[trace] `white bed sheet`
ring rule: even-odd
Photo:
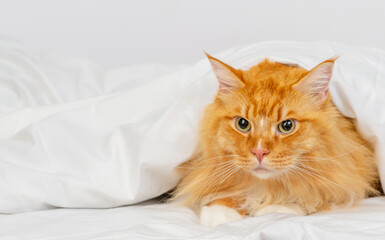
[[[59,56],[51,53],[44,53],[0,39],[0,213],[15,213],[59,207],[70,208],[99,208],[118,207],[151,199],[175,187],[179,179],[174,173],[174,168],[190,156],[196,145],[198,124],[204,106],[211,102],[219,86],[206,58],[192,66],[168,66],[158,65],[136,66],[106,71],[85,60]],[[335,103],[342,113],[357,120],[358,130],[376,146],[381,179],[385,179],[385,73],[385,52],[377,50],[325,42],[310,43],[290,42],[267,42],[233,48],[213,55],[235,67],[247,68],[267,57],[277,61],[297,63],[308,69],[333,56],[341,55],[335,65],[330,91]]]
[[[37,55],[22,48],[0,44],[0,63],[2,67],[0,133],[3,143],[0,156],[0,206],[3,212],[19,212],[54,207],[111,207],[136,203],[156,196],[174,187],[177,179],[171,175],[173,169],[193,148],[199,110],[210,101],[217,88],[217,83],[206,60],[189,67],[172,66],[168,67],[143,66],[105,72],[88,62],[48,55]],[[111,209],[57,209],[0,216],[0,240],[39,239],[71,240],[84,239],[264,239],[385,239],[385,197],[365,200],[355,208],[315,214],[304,217],[276,214],[255,218],[250,218],[212,228],[200,226],[196,216],[190,209],[163,204],[141,205]],[[298,63],[309,69],[326,58],[343,52],[336,65],[331,91],[337,105],[345,115],[358,118],[358,127],[367,138],[375,138],[380,169],[384,180],[385,172],[385,127],[385,97],[385,52],[328,43],[295,43],[277,42],[258,44],[231,49],[215,56],[237,67],[249,67],[267,55],[274,59]],[[111,126],[126,126],[130,131],[117,131],[117,139],[109,144],[113,149],[106,147],[111,135]],[[48,142],[52,146],[66,146],[77,151],[54,151],[45,158],[40,156],[47,151]],[[157,108],[156,112],[143,108],[145,97],[159,92],[148,105]],[[144,121],[133,118],[132,123],[130,116],[137,116],[141,114],[148,122],[152,131],[140,128]],[[130,134],[131,130],[141,136],[145,134],[149,138],[142,138],[142,149],[135,147],[139,140]],[[170,116],[179,118],[178,124],[165,127]],[[41,116],[40,110],[54,110],[49,117]],[[37,128],[46,130],[45,141],[41,141],[41,131],[34,132]],[[131,156],[138,149],[142,151],[139,158]],[[19,121],[13,121],[9,116],[16,116]],[[146,91],[150,85],[152,92]]]
[[[198,225],[198,219],[192,211],[186,208],[167,204],[147,204],[109,209],[56,209],[10,215],[0,215],[0,240],[18,240],[22,239],[31,240],[37,239],[42,240],[100,240],[111,239],[115,240],[146,239],[170,240],[177,239],[272,239],[284,240],[297,239],[347,239],[351,240],[358,239],[385,239],[385,197],[378,197],[365,200],[357,206],[347,209],[341,209],[329,212],[319,213],[308,216],[298,216],[283,214],[271,214],[258,217],[252,217],[211,228]]]

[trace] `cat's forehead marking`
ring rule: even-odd
[[[260,128],[263,129],[264,119],[262,116],[260,119]]]
[[[276,134],[276,131],[277,127],[273,125],[271,127],[271,132],[272,134]]]
[[[267,117],[263,115],[257,115],[254,120],[256,127],[257,128],[259,132],[265,132],[269,127],[270,123],[270,119]]]

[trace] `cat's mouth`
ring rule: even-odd
[[[255,169],[254,167],[253,171],[273,171],[265,167],[260,164],[261,165],[258,165]]]
[[[257,177],[263,179],[265,179],[271,177],[274,173],[274,171],[263,166],[264,165],[259,164],[259,165],[251,170],[252,174]]]

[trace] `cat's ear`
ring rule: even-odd
[[[206,53],[205,53],[212,67],[217,79],[219,83],[219,91],[222,92],[226,92],[243,87],[244,85],[242,81],[241,82],[242,76],[242,74],[240,70],[235,69],[228,65],[213,57]]]
[[[337,57],[330,59],[323,62],[318,65],[311,70],[296,84],[293,87],[294,89],[305,93],[315,97],[316,100],[320,105],[324,103],[328,97],[329,85],[332,75],[334,63]]]

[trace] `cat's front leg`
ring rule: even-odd
[[[237,221],[243,219],[245,212],[237,210],[237,205],[233,199],[221,199],[217,200],[206,206],[202,207],[200,214],[200,221],[201,225],[212,227],[219,225],[224,223]]]
[[[284,205],[272,204],[257,210],[253,215],[254,216],[259,216],[272,213],[278,213],[291,214],[303,216],[307,215],[307,211],[302,207],[298,205]]]

